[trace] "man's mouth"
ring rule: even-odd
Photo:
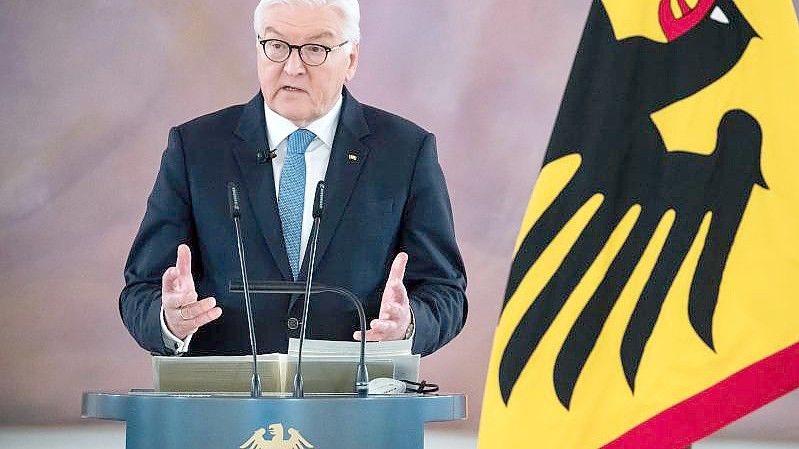
[[[293,93],[304,92],[304,90],[293,86],[282,86],[280,90]]]

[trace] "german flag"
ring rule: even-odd
[[[541,171],[526,212],[510,272],[488,372],[479,441],[480,449],[523,447],[570,449],[615,448],[682,448],[799,386],[799,28],[791,0],[594,0]]]

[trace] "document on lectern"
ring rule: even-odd
[[[366,360],[370,378],[386,377],[414,381],[418,381],[420,365],[420,356],[411,354],[411,340],[366,342]],[[361,342],[352,341],[305,340],[303,350],[303,364],[306,360],[331,361],[342,360],[359,361]],[[385,362],[393,364],[394,370],[393,375],[387,376],[372,372],[371,365],[377,362]],[[295,365],[299,346],[299,339],[289,339],[288,356]],[[292,371],[293,379],[293,363],[288,366]]]
[[[237,393],[249,391],[251,379],[252,356],[227,356],[181,357],[153,356],[153,362],[154,390],[158,392],[183,393],[205,392],[210,393]],[[258,370],[263,392],[279,392],[283,382],[281,371],[281,365],[286,363],[280,359],[283,354],[266,354],[258,356]]]
[[[230,394],[249,393],[252,362],[252,356],[217,356],[195,357],[154,356],[153,361],[154,390],[158,392],[181,393],[207,393]],[[303,366],[304,388],[307,393],[352,393],[354,379],[360,352],[360,343],[313,340],[305,340],[303,350]],[[420,356],[411,354],[410,341],[392,342],[367,342],[366,347],[366,361],[370,378],[385,377],[418,381]],[[291,339],[289,345],[289,354],[262,354],[258,356],[258,368],[262,389],[266,393],[291,393],[296,368],[298,341]]]

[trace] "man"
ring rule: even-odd
[[[307,274],[306,249],[312,221],[311,210],[316,183],[324,179],[328,188],[320,229],[314,281],[350,288],[363,302],[370,320],[367,340],[413,339],[413,353],[430,354],[456,336],[466,320],[465,271],[455,240],[450,203],[432,135],[404,119],[357,102],[343,85],[355,76],[359,52],[359,6],[357,0],[262,0],[255,12],[260,93],[247,104],[223,109],[172,129],[146,213],[128,259],[119,306],[123,321],[137,342],[152,353],[202,355],[246,354],[250,351],[243,297],[228,292],[229,282],[241,279],[234,230],[228,213],[227,182],[234,181],[242,191],[242,226],[249,278],[264,280],[303,280]],[[303,300],[299,295],[256,296],[252,303],[260,353],[286,352],[289,337],[298,337]],[[350,340],[359,338],[357,313],[345,300],[330,295],[311,296],[308,338]]]

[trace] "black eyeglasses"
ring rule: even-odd
[[[297,49],[301,60],[308,66],[319,66],[325,62],[330,52],[340,48],[349,43],[349,41],[345,41],[333,47],[328,47],[323,45],[310,43],[301,45],[292,45],[284,41],[277,39],[258,40],[263,49],[264,54],[271,61],[279,63],[285,62],[290,56],[292,50]]]

